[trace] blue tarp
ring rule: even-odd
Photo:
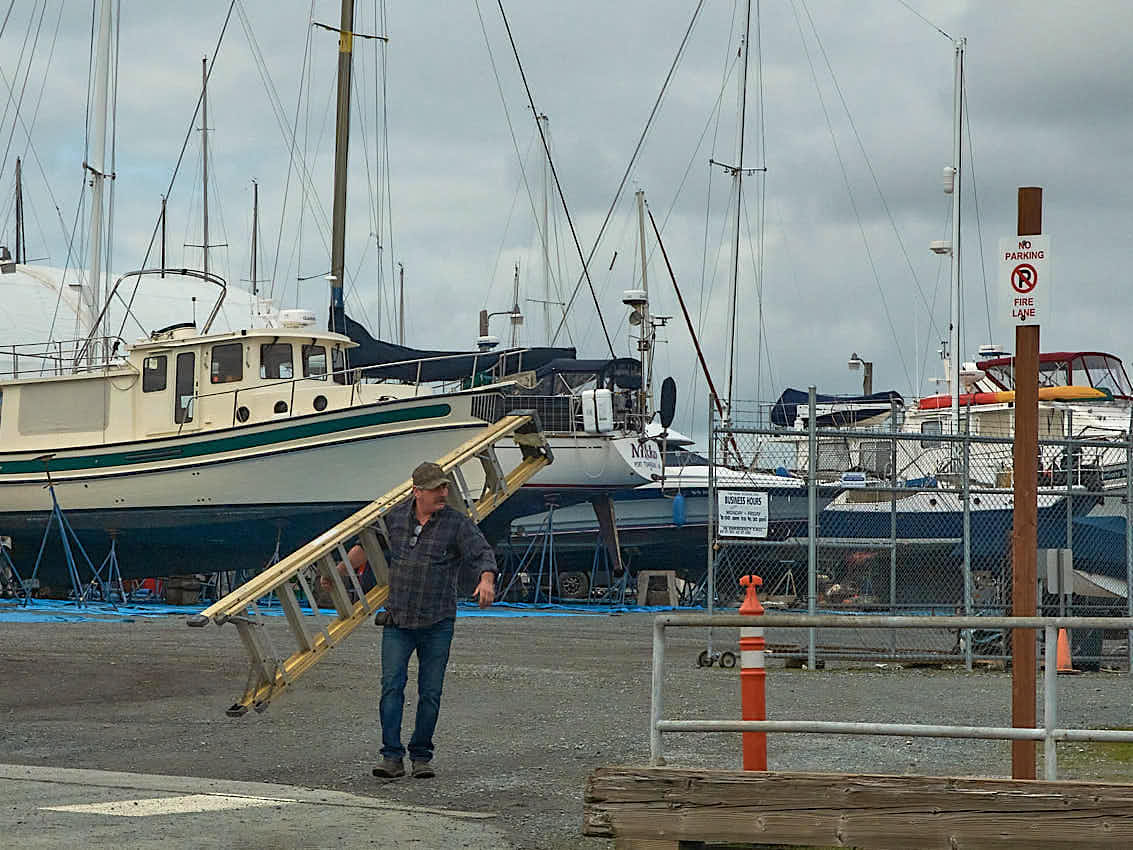
[[[146,604],[119,605],[117,611],[107,603],[89,603],[84,609],[62,600],[35,600],[27,608],[16,602],[0,603],[0,622],[130,622],[137,619],[178,616],[187,617],[204,611],[205,605],[177,606],[158,603]],[[589,616],[631,613],[653,613],[677,610],[702,610],[698,609],[677,609],[653,606],[628,606],[497,603],[485,610],[470,603],[458,605],[458,617],[489,618]],[[282,616],[282,611],[278,604],[267,604],[260,607],[261,613],[268,616]],[[326,614],[333,615],[334,611],[324,610]]]

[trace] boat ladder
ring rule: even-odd
[[[285,557],[187,621],[189,626],[201,628],[210,622],[234,624],[251,662],[246,692],[225,712],[230,716],[241,716],[251,707],[262,712],[270,702],[384,604],[388,596],[388,566],[383,546],[386,539],[384,516],[413,493],[408,480]],[[515,410],[437,461],[449,477],[451,503],[478,523],[553,459],[535,412]],[[298,650],[282,661],[275,653],[256,600],[273,593],[277,596],[287,623],[295,639]],[[376,585],[364,592],[355,569],[338,570],[339,562],[350,564],[345,543],[357,537],[373,573]],[[520,448],[519,461],[511,470],[503,469],[495,445],[510,438]],[[321,581],[328,588],[335,615],[327,616],[317,607],[313,585]],[[470,488],[463,467],[478,462],[482,466],[483,485]],[[308,612],[300,605],[296,587],[311,604]]]

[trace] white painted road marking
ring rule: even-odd
[[[133,817],[141,817],[229,810],[254,807],[263,807],[294,803],[299,801],[290,799],[227,795],[195,794],[188,795],[87,804],[41,807],[41,811],[47,811]]]

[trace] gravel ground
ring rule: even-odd
[[[652,618],[644,613],[563,617],[459,617],[436,740],[438,777],[430,781],[403,780],[382,784],[369,775],[378,749],[377,695],[380,630],[364,626],[264,713],[232,720],[223,713],[245,686],[246,658],[232,626],[190,630],[178,616],[122,622],[1,623],[0,758],[2,762],[172,774],[329,788],[415,804],[494,812],[517,848],[607,848],[607,842],[581,838],[582,793],[586,776],[595,766],[647,763]],[[903,668],[862,663],[813,672],[785,669],[773,662],[767,685],[770,718],[1010,725],[1010,673]],[[789,770],[1005,776],[1010,774],[1009,743],[777,734],[768,742],[771,768]],[[694,657],[704,646],[704,630],[678,630],[671,634],[665,684],[667,717],[719,719],[739,716],[739,670],[697,669]],[[1129,676],[1098,673],[1060,679],[1059,725],[1117,727],[1130,725],[1133,697]],[[678,767],[739,767],[738,734],[684,734],[665,736],[666,761]],[[1065,778],[1115,779],[1133,777],[1129,762],[1106,752],[1065,745],[1059,748]],[[734,648],[735,633],[723,632],[716,643]],[[280,618],[276,646],[284,646],[285,626]]]

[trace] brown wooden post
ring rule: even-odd
[[[1014,506],[1012,548],[1012,615],[1019,617],[1034,617],[1037,612],[1037,479],[1038,457],[1038,375],[1040,336],[1038,325],[1018,325],[1016,329],[1014,463]],[[1036,634],[1032,629],[1016,629],[1012,635],[1012,726],[1018,728],[1034,728],[1036,724]],[[1037,235],[1042,233],[1042,188],[1026,187],[1018,190],[1018,235]],[[1012,776],[1016,779],[1036,779],[1036,749],[1034,741],[1012,741]]]

